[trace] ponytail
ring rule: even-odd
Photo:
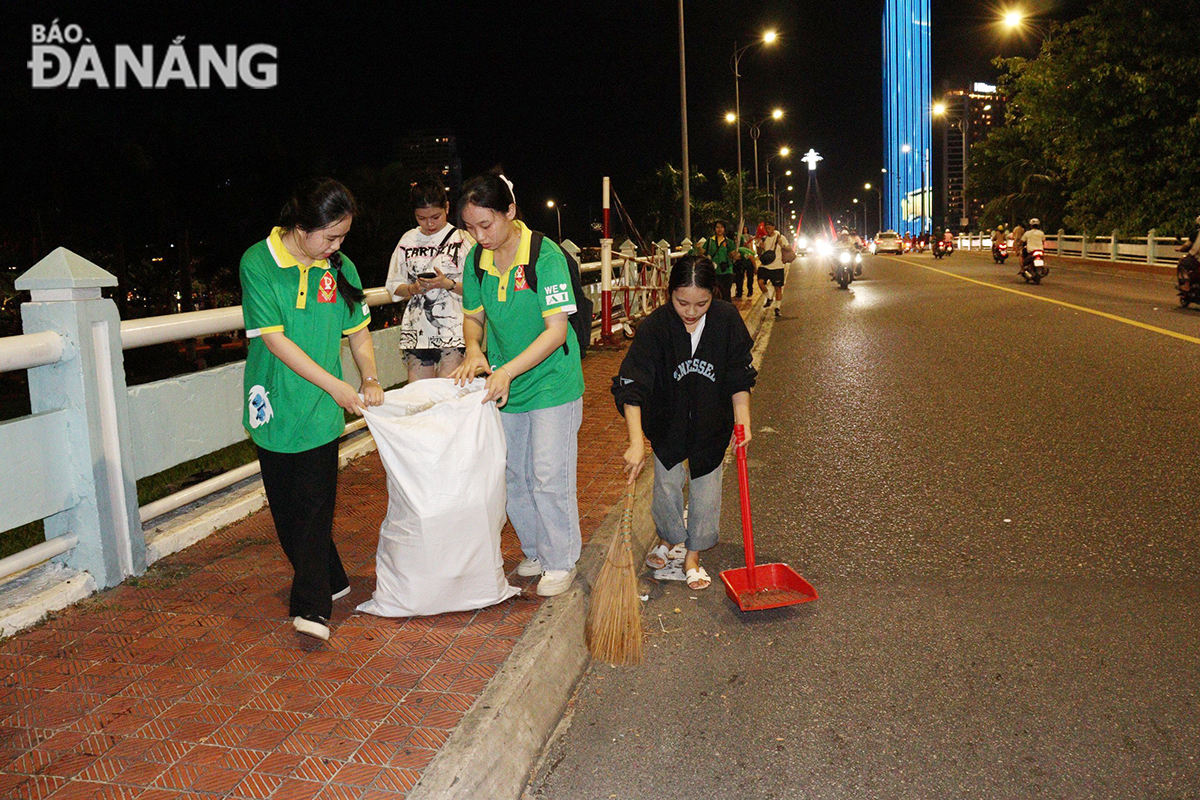
[[[340,251],[332,254],[328,260],[330,266],[334,271],[336,277],[338,292],[352,310],[361,303],[365,296],[364,290],[353,285],[344,274],[342,270],[342,256]]]

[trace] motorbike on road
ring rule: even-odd
[[[1048,275],[1049,269],[1045,266],[1044,253],[1042,249],[1026,250],[1022,262],[1021,275],[1027,283],[1040,284],[1042,279]]]
[[[1002,241],[997,243],[993,244],[992,250],[992,254],[995,264],[1004,264],[1008,256],[1008,249],[1007,242]]]
[[[832,277],[842,289],[846,289],[856,276],[862,276],[862,254],[844,248],[834,255],[834,262],[832,270]]]
[[[952,254],[954,247],[952,243],[944,240],[937,240],[933,246],[933,254],[936,260]]]
[[[1177,291],[1181,307],[1186,308],[1192,303],[1200,304],[1200,263],[1193,257],[1187,256],[1179,260],[1177,267]]]

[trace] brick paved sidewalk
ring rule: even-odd
[[[510,526],[505,528],[501,543],[510,581],[528,589],[516,598],[480,611],[398,621],[358,614],[352,610],[374,591],[374,551],[387,503],[385,479],[376,453],[351,463],[341,474],[334,536],[352,581],[352,595],[335,603],[331,640],[325,644],[295,634],[286,613],[290,574],[266,509],[155,565],[148,573],[56,615],[46,623],[0,643],[0,798],[113,800],[226,797],[283,800],[399,800],[409,791],[520,637],[539,604],[530,581],[511,573],[522,554]],[[624,350],[590,353],[584,362],[586,384],[577,481],[584,542],[625,493],[621,469],[626,433],[608,389]]]

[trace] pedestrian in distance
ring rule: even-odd
[[[718,220],[714,224],[714,233],[704,241],[701,252],[712,261],[716,269],[718,285],[718,295],[720,299],[728,300],[732,298],[732,287],[734,278],[733,263],[737,245],[726,234],[726,227],[723,221]]]
[[[462,326],[462,285],[464,266],[468,250],[474,242],[466,233],[448,222],[449,204],[446,188],[435,174],[412,185],[411,198],[417,225],[402,236],[391,258],[386,284],[387,291],[398,301],[407,301],[401,321],[400,342],[409,381],[438,377],[446,378],[461,364],[465,354]]]
[[[338,470],[338,441],[344,429],[344,411],[361,416],[364,408],[384,402],[369,329],[370,315],[356,267],[339,251],[356,214],[355,200],[343,185],[331,179],[315,179],[300,186],[286,203],[270,236],[249,248],[241,259],[240,272],[248,349],[244,378],[246,396],[243,423],[258,452],[263,482],[279,542],[294,571],[288,609],[297,632],[327,640],[333,601],[349,593],[350,585],[332,537]],[[362,382],[357,390],[343,379],[340,356],[342,336],[346,336]]]
[[[715,297],[718,276],[710,259],[690,254],[680,259],[671,270],[668,285],[670,302],[652,312],[641,324],[612,384],[617,410],[625,417],[630,441],[624,457],[628,481],[635,482],[645,463],[644,437],[649,438],[653,450],[654,478],[652,513],[659,539],[645,560],[652,570],[664,567],[672,548],[685,544],[685,579],[690,590],[706,589],[712,580],[699,561],[701,552],[717,545],[722,489],[722,463],[726,448],[734,444],[734,422],[745,427],[744,447],[751,440],[750,391],[758,376],[750,358],[753,341],[736,307]],[[687,519],[684,523],[684,486],[687,484]]]
[[[747,298],[753,298],[753,288],[757,267],[757,259],[753,249],[744,243],[738,247],[734,254],[733,269],[733,275],[734,299],[740,299],[743,295],[743,277],[745,286],[745,293]],[[749,242],[747,238],[742,242]]]
[[[537,594],[550,597],[567,591],[575,578],[581,543],[576,483],[578,440],[584,387],[579,344],[567,318],[577,309],[566,257],[551,239],[531,231],[519,218],[513,184],[496,170],[472,178],[463,188],[458,210],[466,228],[477,243],[468,254],[463,281],[465,360],[451,375],[463,386],[480,374],[487,375],[484,402],[495,400],[500,410],[507,446],[507,514],[518,535],[525,558],[517,568],[519,576],[540,576]],[[486,327],[487,353],[481,347]]]
[[[759,265],[757,272],[758,284],[765,298],[764,307],[775,306],[774,313],[776,317],[780,316],[780,307],[783,301],[785,272],[783,262],[783,249],[791,246],[782,233],[777,231],[772,221],[766,221],[764,227],[764,236],[758,241]],[[773,290],[773,294],[768,294],[767,288],[768,282]]]

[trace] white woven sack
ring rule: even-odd
[[[357,606],[359,611],[386,617],[418,616],[482,608],[502,601],[520,592],[506,582],[500,548],[500,532],[505,520],[505,438],[495,402],[481,403],[483,380],[477,380],[463,390],[448,379],[427,379],[385,393],[385,404],[367,409],[364,416],[377,445],[387,474],[389,506],[381,528],[376,560],[376,588],[371,599]]]

